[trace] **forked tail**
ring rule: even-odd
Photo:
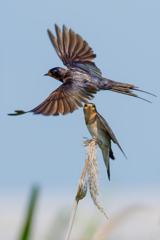
[[[107,81],[104,81],[104,85],[100,87],[102,88],[100,89],[107,90],[108,90],[116,92],[123,94],[129,95],[146,101],[150,103],[152,103],[148,100],[140,97],[138,95],[133,92],[133,90],[149,94],[156,97],[157,96],[153,94],[139,89],[139,88],[133,85],[125,83],[117,82],[107,79],[104,79]]]

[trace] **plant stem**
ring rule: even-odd
[[[75,199],[72,211],[69,223],[67,232],[65,240],[69,240],[70,235],[72,228],[75,216],[78,204],[78,201],[80,200],[76,200],[76,197]]]
[[[83,170],[80,181],[77,193],[75,199],[71,215],[69,222],[68,228],[65,240],[69,240],[69,239],[71,232],[75,216],[79,200],[83,199],[86,195],[86,190],[84,186],[84,180],[86,173],[88,165],[88,160],[86,160],[85,165],[83,169]]]

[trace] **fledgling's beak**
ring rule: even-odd
[[[48,73],[47,73],[45,74],[44,75],[44,76],[48,76]]]
[[[91,109],[91,106],[86,106],[85,109]]]

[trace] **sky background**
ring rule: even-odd
[[[47,98],[49,94],[59,86],[60,82],[55,79],[43,76],[51,68],[63,65],[52,45],[47,33],[48,28],[55,34],[54,24],[56,23],[61,29],[63,24],[80,35],[83,39],[87,41],[97,55],[95,62],[102,72],[103,76],[116,81],[130,83],[158,96],[155,97],[137,92],[140,96],[150,100],[152,104],[132,97],[108,91],[99,92],[93,100],[99,113],[104,117],[111,127],[128,159],[127,161],[116,145],[111,144],[116,160],[111,162],[111,179],[109,183],[101,152],[99,151],[98,157],[101,174],[101,183],[103,192],[112,192],[114,188],[124,191],[128,189],[137,189],[155,192],[160,192],[160,147],[159,140],[160,130],[159,126],[160,122],[160,76],[159,72],[160,64],[160,33],[159,29],[160,23],[160,1],[139,0],[133,1],[122,0],[104,1],[61,1],[35,1],[4,1],[0,0],[0,17],[1,41],[0,48],[1,110],[0,116],[1,120],[0,183],[1,195],[10,194],[14,195],[18,192],[28,193],[33,185],[38,184],[43,192],[66,191],[75,193],[84,164],[85,156],[85,148],[81,146],[82,137],[91,137],[86,127],[82,108],[71,114],[56,117],[52,116],[46,117],[30,113],[20,116],[12,117],[6,115],[17,110],[27,111],[35,107]]]

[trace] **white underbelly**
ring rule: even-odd
[[[92,137],[94,137],[98,142],[100,140],[98,132],[98,130],[97,126],[94,126],[97,124],[90,124],[92,125],[87,125],[89,131]]]
[[[106,132],[102,129],[99,127],[97,127],[97,121],[94,121],[96,122],[90,125],[87,125],[89,131],[93,139],[94,137],[98,142],[100,141],[104,147],[105,146],[110,147],[110,138],[107,132]]]

